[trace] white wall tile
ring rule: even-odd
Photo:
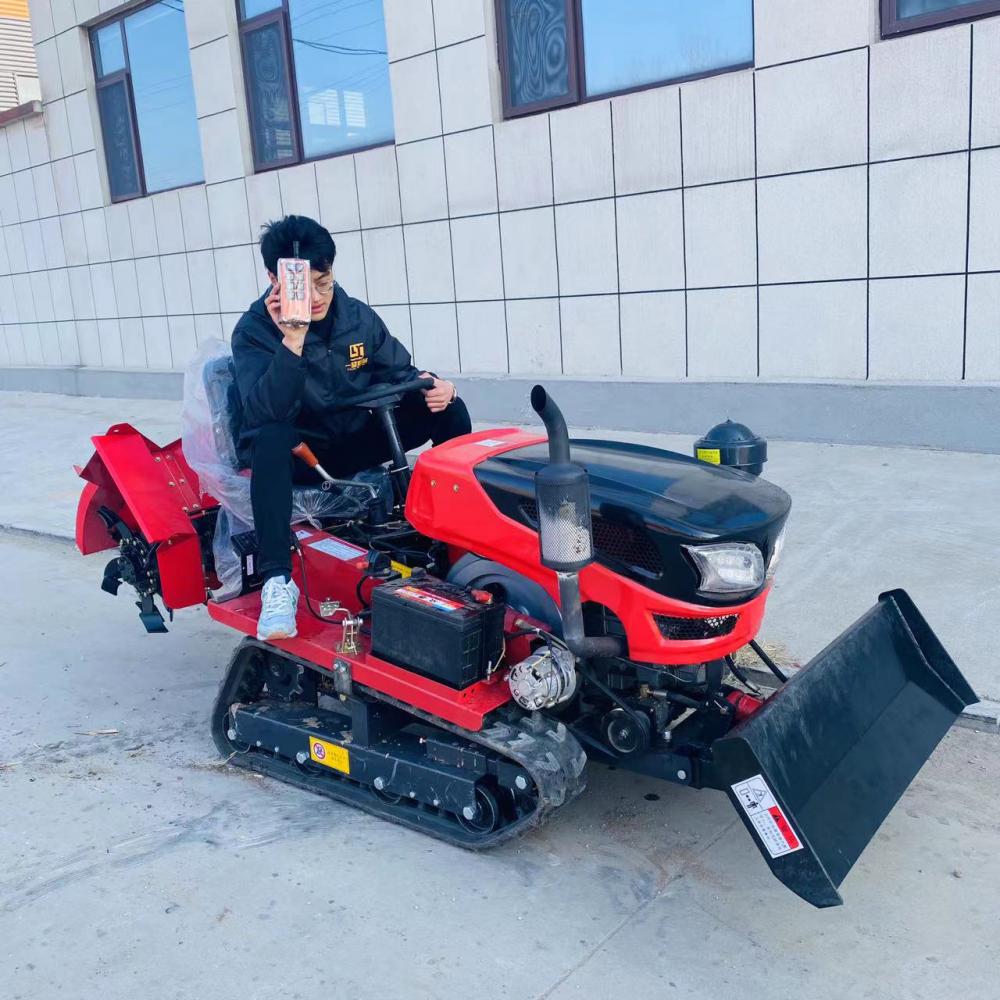
[[[509,353],[509,366],[511,374],[524,374],[537,375],[546,373],[555,374],[561,372],[561,355],[559,302],[556,298],[512,301],[508,300],[506,304]]]
[[[86,44],[86,34],[75,27],[56,36],[56,40],[63,87],[63,92],[68,95],[84,89],[86,85],[86,77],[84,67],[84,51]]]
[[[7,328],[7,343],[11,358],[12,365],[28,365],[28,360],[23,329],[20,324],[16,324]]]
[[[124,318],[119,320],[119,325],[123,351],[123,364],[125,368],[144,369],[147,365],[143,321],[138,318]]]
[[[32,36],[35,42],[51,37],[54,33],[54,29],[51,6],[51,0],[31,0],[30,13]]]
[[[458,304],[458,326],[462,371],[473,373],[508,373],[505,308],[503,301],[467,302]]]
[[[42,357],[42,363],[48,366],[56,366],[61,364],[61,359],[58,338],[58,329],[53,321],[39,323],[37,327]]]
[[[28,268],[23,237],[19,223],[5,228],[4,235],[5,244],[8,252],[11,273],[25,272]],[[80,231],[82,236],[82,222]]]
[[[742,179],[754,176],[754,105],[752,72],[724,74],[691,82],[681,86],[684,180],[687,185]]]
[[[552,209],[537,209],[500,214],[506,294],[508,298],[517,298],[554,295],[558,293],[554,219]]]
[[[52,301],[48,291],[48,273],[44,271],[36,271],[28,275],[30,291],[35,304],[35,320],[41,323],[52,323],[55,319]]]
[[[870,233],[871,275],[878,276],[929,274],[964,270],[965,260],[967,197],[967,153],[882,164],[873,164],[870,169]]]
[[[315,166],[311,162],[278,170],[283,210],[286,215],[300,215],[315,219],[319,216],[319,204]]]
[[[446,136],[444,142],[449,204],[452,217],[485,212],[496,212],[498,203],[493,143],[493,130],[488,127]]]
[[[976,274],[969,276],[967,309],[966,358],[966,379],[1000,381],[1000,274]]]
[[[41,220],[40,226],[45,254],[46,263],[49,268],[62,268],[66,266],[65,249],[63,243],[61,226],[58,216]],[[6,255],[6,250],[1,241],[2,252]]]
[[[66,100],[57,100],[45,107],[45,123],[50,149],[50,155],[55,159],[60,159],[70,155],[73,151],[68,117],[67,113]]]
[[[114,318],[98,319],[97,324],[98,335],[100,344],[102,364],[103,367],[120,368],[124,365],[123,353],[118,319]]]
[[[61,214],[65,214],[79,211],[81,206],[74,162],[72,158],[67,158],[51,163],[58,207]]]
[[[206,187],[213,245],[217,247],[236,245],[244,245],[250,242],[252,237],[249,220],[246,188],[243,180],[240,179]]]
[[[0,217],[4,225],[11,225],[20,221],[20,217],[13,175],[8,175],[0,179]]]
[[[222,3],[217,0],[185,0],[185,13],[190,46],[196,46],[225,35],[229,29],[231,19],[235,21],[235,11],[230,9],[234,6]]]
[[[600,295],[577,298],[561,298],[560,304],[563,353],[563,372],[568,375],[619,375],[621,370],[621,359],[617,295]]]
[[[407,271],[411,303],[453,301],[454,297],[451,256],[451,245],[448,221],[442,221],[404,226]]]
[[[10,159],[10,170],[15,171],[24,169],[31,165],[28,149],[24,121],[17,121],[7,126],[4,130],[7,140]]]
[[[29,157],[29,165],[36,166],[49,161],[51,157],[49,151],[43,116],[36,115],[24,121],[24,131]]]
[[[249,209],[249,226],[253,241],[259,241],[262,227],[270,222],[280,220],[283,216],[279,183],[276,173],[270,172],[247,177],[245,181],[247,198]]]
[[[96,18],[101,11],[101,6],[99,0],[74,0],[74,4],[76,15],[76,23],[81,24],[93,18]]]
[[[900,379],[933,380],[959,379],[961,375],[965,280],[963,276],[872,281],[870,285],[869,352],[871,379]]]
[[[243,312],[238,312],[234,313],[226,313],[220,314],[220,321],[223,332],[223,338],[227,343],[230,342],[232,335],[238,323],[242,317]]]
[[[28,169],[14,174],[13,179],[19,217],[21,222],[37,219],[38,215],[37,203],[34,188],[32,170]]]
[[[96,148],[95,125],[91,117],[90,99],[87,91],[81,91],[66,98],[63,103],[68,126],[71,149],[73,153],[87,152]],[[57,154],[53,149],[51,155],[66,155],[66,153]]]
[[[867,273],[866,168],[858,167],[764,179],[758,181],[758,235],[760,278],[761,282],[805,281],[864,277]]]
[[[754,7],[754,33],[756,64],[761,66],[835,52],[867,44],[875,38],[872,0],[839,0],[834,4],[806,2],[802,0],[756,0]]]
[[[85,366],[94,366],[99,367],[102,363],[98,328],[96,320],[77,321],[77,338],[79,343],[81,363]]]
[[[492,105],[489,81],[490,59],[487,52],[485,38],[481,37],[439,50],[437,54],[441,99],[442,126],[445,133],[487,125],[492,121]]]
[[[757,349],[756,288],[737,288],[689,291],[687,295],[688,363],[688,375],[692,378],[752,378],[756,375]]]
[[[397,156],[402,217],[405,223],[429,221],[446,218],[448,213],[443,144],[441,137],[430,139],[398,147]]]
[[[402,344],[412,354],[412,336],[410,322],[410,307],[406,305],[384,305],[378,307],[378,314],[392,336]]]
[[[683,378],[685,374],[685,297],[683,292],[663,292],[622,295],[620,299],[620,312],[623,374],[648,378]]]
[[[558,202],[610,196],[615,192],[612,159],[610,101],[599,101],[553,112],[550,118],[555,199]]]
[[[359,230],[350,232],[332,234],[337,248],[334,270],[337,282],[353,297],[366,301],[368,297],[361,234]]]
[[[451,304],[411,305],[412,342],[414,363],[419,367],[445,377],[458,373],[460,369],[455,305]]]
[[[437,46],[450,45],[483,34],[485,29],[483,4],[475,0],[434,0],[433,11]]]
[[[434,52],[389,65],[395,124],[395,141],[401,143],[427,138],[441,133],[440,99],[437,70]]]
[[[92,151],[73,156],[81,207],[85,209],[103,207],[104,195],[98,165],[96,152]]]
[[[223,37],[193,49],[190,53],[191,68],[197,117],[202,117],[219,113],[237,107],[229,38]]]
[[[375,304],[407,302],[406,268],[401,227],[394,227],[365,231],[362,235],[369,301]]]
[[[9,174],[11,170],[10,151],[6,129],[0,129],[0,176],[4,176]]]
[[[221,317],[218,313],[197,315],[194,317],[195,325],[195,334],[199,347],[210,340],[225,340],[226,336],[222,324]]]
[[[165,317],[142,319],[148,367],[154,370],[163,370],[170,369],[173,363],[170,346],[168,321]]]
[[[760,292],[760,377],[815,379],[864,379],[866,366],[867,281],[850,281],[761,287]]]
[[[962,149],[968,146],[970,63],[970,29],[968,24],[905,36],[871,48],[871,155],[874,160]]]
[[[58,268],[47,272],[48,285],[47,292],[51,299],[55,320],[63,322],[71,321],[74,317],[73,305],[67,268]]]
[[[197,339],[195,331],[194,320],[192,316],[171,316],[168,320],[168,328],[173,366],[175,370],[183,370],[194,356],[197,350]]]
[[[451,225],[456,292],[457,300],[503,299],[503,287],[500,246],[499,220],[497,215],[486,215],[452,220]]]
[[[679,95],[678,88],[656,88],[615,98],[611,102],[613,128],[615,184],[618,195],[678,187],[681,182]]]
[[[110,249],[104,209],[93,209],[82,213],[89,263],[96,263],[110,260]]]
[[[618,284],[616,261],[614,251],[616,236],[614,199],[556,206],[556,238],[560,294],[565,295],[617,292]]]
[[[756,78],[757,136],[757,166],[760,175],[861,163],[867,159],[867,51],[854,51],[777,67],[758,72]]]
[[[13,276],[12,281],[13,294],[17,305],[17,319],[23,323],[27,322],[31,323],[35,322],[37,317],[36,312],[37,308],[31,286],[31,275],[26,273]]]
[[[435,47],[434,26],[434,17],[432,11],[431,0],[383,0],[383,7],[389,60],[395,60],[430,51]]]
[[[166,314],[166,305],[159,257],[154,257],[138,259],[135,263],[141,315],[146,316],[161,316]]]
[[[18,311],[17,302],[14,295],[14,286],[13,279],[9,276],[1,276],[0,281],[0,324],[6,325],[18,322]]]
[[[243,143],[239,125],[239,115],[235,109],[207,118],[199,120],[205,182],[210,184],[241,177],[250,170],[245,168]]]
[[[617,199],[618,265],[621,291],[661,290],[684,287],[684,239],[680,191],[670,191],[631,196]],[[605,256],[596,246],[590,246],[587,252]]]
[[[186,253],[178,253],[160,257],[160,264],[165,296],[166,311],[168,315],[189,314],[193,312],[191,287],[188,274],[187,257]]]
[[[219,297],[214,255],[211,249],[187,253],[186,258],[193,312],[198,313],[219,312]]]
[[[68,265],[78,265],[88,263],[88,253],[82,216],[78,213],[60,216],[65,255]],[[13,250],[8,240],[8,245],[11,250],[12,264],[14,256]]]
[[[401,220],[396,157],[394,147],[384,147],[356,154],[357,183],[360,207],[361,225],[365,228],[379,226],[398,225]]]
[[[134,251],[135,256],[142,257],[156,254],[158,249],[155,219],[152,200],[146,198],[132,200],[127,203]]]
[[[702,287],[756,283],[756,216],[754,184],[751,180],[691,189],[685,192],[684,220],[688,287]]]
[[[35,54],[42,100],[47,103],[56,100],[64,93],[57,47],[55,38],[50,38],[35,45]]]
[[[1000,149],[973,151],[971,167],[969,255],[969,270],[1000,270],[1000,226],[996,223],[1000,217]]]
[[[31,169],[32,173],[39,218],[43,219],[56,216],[59,212],[54,185],[51,165],[47,163]]]
[[[207,201],[206,187],[199,185],[184,188],[178,191],[182,225],[186,249],[190,251],[209,249],[212,245],[212,236]]]
[[[317,162],[315,166],[319,199],[319,220],[330,232],[344,232],[360,228],[354,157],[348,155],[335,157]]]
[[[105,219],[108,235],[110,255],[112,260],[120,260],[132,257],[133,250],[127,203],[110,204],[105,210]]]
[[[112,262],[112,274],[119,317],[136,317],[141,314],[136,264],[132,259]],[[157,258],[147,258],[155,262]]]
[[[77,24],[74,0],[51,0],[50,6],[54,32],[58,34],[72,28]],[[34,0],[32,0],[32,6],[34,6]]]
[[[103,263],[89,265],[90,277],[93,293],[95,312],[97,319],[118,317],[119,312],[114,284],[113,265]]]
[[[548,115],[537,115],[498,123],[494,127],[495,150],[500,210],[505,211],[551,204],[553,200],[552,172]]]
[[[28,270],[41,270],[46,266],[45,251],[42,243],[40,223],[35,221],[21,223],[21,233],[24,240],[25,254],[25,260]]]
[[[89,266],[79,266],[68,269],[71,299],[74,312],[74,316],[77,321],[88,320],[96,318],[96,310],[93,295]]]
[[[59,345],[62,364],[70,366],[77,366],[81,364],[80,353],[75,322],[68,321],[57,323]]]
[[[215,264],[217,274],[226,275],[226,280],[219,282],[220,307],[222,312],[243,312],[262,294],[267,281],[263,265],[251,247],[233,247],[215,250]]]
[[[153,206],[158,248],[161,254],[182,252],[185,248],[183,224],[178,191],[174,190],[155,194],[151,199]]]
[[[1000,63],[1000,18],[976,22],[973,27],[972,130],[972,146],[1000,145],[1000,74],[996,71]]]

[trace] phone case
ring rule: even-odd
[[[281,323],[292,326],[308,326],[311,321],[311,269],[308,261],[296,258],[283,258],[278,260],[278,272],[280,299],[280,311]]]

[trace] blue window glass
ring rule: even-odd
[[[970,6],[970,0],[897,0],[897,17],[901,19],[925,14],[951,10],[957,8]]]
[[[753,60],[753,0],[711,0],[694,3],[689,0],[632,0],[626,5],[616,0],[582,0],[582,23],[586,92],[588,96],[606,94],[654,83],[699,75],[735,66],[751,64]]]
[[[549,106],[571,95],[570,41],[565,0],[509,0],[503,6],[505,55],[508,71],[506,83],[508,104],[516,107]]]
[[[95,30],[93,34],[93,43],[96,74],[98,78],[106,76],[125,69],[125,55],[120,22],[116,22]]]

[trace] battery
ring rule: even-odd
[[[412,670],[459,689],[483,679],[497,666],[502,653],[505,605],[483,591],[473,591],[421,574],[375,587],[371,596],[372,611],[371,624],[372,653],[381,659]]]

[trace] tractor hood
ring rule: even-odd
[[[767,563],[790,509],[791,499],[781,488],[742,472],[710,465],[677,453],[628,443],[596,440],[572,440],[572,459],[587,470],[590,482],[596,558],[604,565],[670,597],[702,604],[739,603],[725,600],[711,601],[696,593],[699,577],[681,545],[739,540],[757,544]],[[549,461],[546,444],[538,444],[501,453],[477,465],[475,475],[495,505],[509,517],[537,529],[534,489],[534,473]]]

